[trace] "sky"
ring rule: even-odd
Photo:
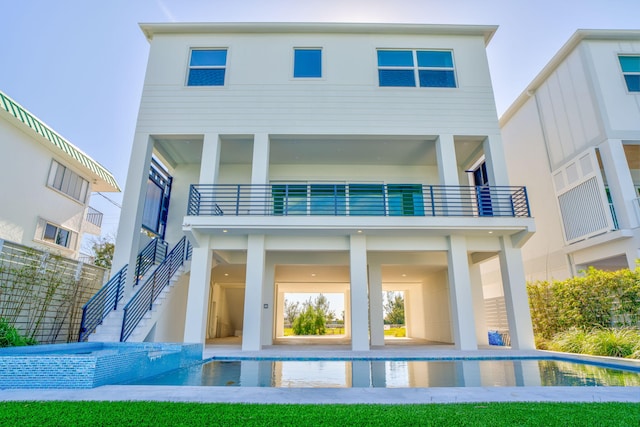
[[[498,30],[487,49],[498,113],[502,113],[577,29],[640,29],[640,0],[323,0],[106,0],[101,2],[89,0],[0,0],[2,39],[0,43],[0,89],[112,172],[120,185],[124,187],[147,61],[149,45],[137,24],[144,22],[366,22],[499,25]],[[93,195],[91,205],[104,213],[103,234],[115,236],[120,210],[100,195]],[[106,193],[116,204],[121,202],[122,194]],[[0,153],[5,160],[11,153]]]

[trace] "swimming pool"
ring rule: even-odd
[[[549,357],[551,358],[495,359],[423,360],[416,359],[408,360],[279,360],[275,359],[233,360],[212,360],[186,368],[131,383],[137,385],[165,385],[182,386],[312,388],[418,388],[445,387],[526,387],[551,386],[640,386],[640,368],[618,368]]]

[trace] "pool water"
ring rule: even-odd
[[[640,372],[558,360],[493,360],[479,359],[474,360],[260,360],[211,361],[132,383],[138,385],[162,385],[278,387],[327,388],[372,387],[395,388],[450,387],[502,387],[525,386],[640,386]]]

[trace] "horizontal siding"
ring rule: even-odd
[[[309,85],[253,85],[201,90],[176,86],[145,86],[138,121],[138,131],[152,133],[201,133],[211,131],[225,133],[267,132],[274,133],[356,133],[431,134],[447,133],[460,134],[483,134],[496,133],[498,129],[497,117],[491,87],[445,89],[405,88],[401,89],[373,88],[369,86]]]

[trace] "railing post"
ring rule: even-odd
[[[436,217],[435,202],[433,189],[433,185],[431,185],[429,186],[430,192],[430,196],[432,212],[432,216]]]
[[[239,214],[240,199],[241,193],[241,184],[238,184],[237,186],[236,199],[236,216],[240,215]]]

